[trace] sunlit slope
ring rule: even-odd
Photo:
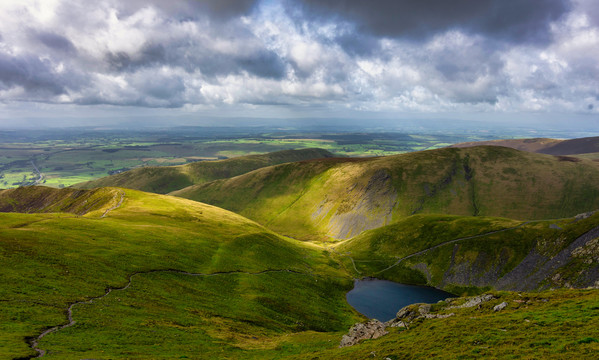
[[[574,162],[553,156],[524,152],[504,147],[483,146],[467,148],[448,148],[369,159],[329,159],[298,162],[260,169],[240,176],[189,187],[171,194],[208,203],[237,212],[283,234],[303,239],[350,238],[366,230],[380,227],[414,214],[440,213],[460,215],[497,216],[524,220],[568,217],[583,212],[599,208],[599,168],[596,163],[586,160]]]
[[[371,276],[406,283],[424,284],[441,288],[458,294],[476,288],[488,288],[508,290],[532,290],[567,287],[585,288],[599,285],[599,213],[585,218],[572,218],[556,221],[542,221],[524,222],[500,218],[439,215],[414,215],[387,226],[365,232],[336,246],[335,251],[346,265],[358,276]]]
[[[196,162],[178,166],[156,167],[143,167],[95,180],[75,185],[76,188],[90,189],[98,187],[116,186],[163,194],[195,184],[199,184],[218,179],[233,177],[263,167],[289,162],[320,158],[325,158],[333,156],[330,152],[322,149],[302,149],[300,150],[286,150],[265,154],[244,156],[225,160]]]
[[[60,359],[101,358],[169,358],[185,356],[193,358],[199,353],[215,358],[221,357],[273,357],[275,347],[308,331],[344,331],[357,317],[345,302],[344,295],[351,286],[351,280],[325,252],[278,236],[252,221],[225,210],[183,199],[118,188],[105,189],[109,203],[117,193],[120,199],[113,205],[80,216],[68,213],[0,213],[0,261],[3,270],[0,274],[0,358],[30,357],[37,353],[27,344],[45,329],[66,324],[66,310],[69,304],[102,296],[110,288],[114,289],[106,297],[73,307],[74,325],[47,335],[39,341],[39,348],[48,351],[44,357]],[[55,192],[58,203],[66,193],[56,189],[25,188],[34,195],[41,191]],[[21,192],[19,199],[23,201],[27,197]],[[260,348],[261,355],[253,355]]]

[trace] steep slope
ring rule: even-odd
[[[0,190],[0,212],[39,213],[44,213],[61,212],[82,215],[95,211],[102,210],[107,210],[110,206],[114,206],[119,201],[121,193],[115,189],[75,190],[77,189],[58,189],[41,186],[35,186],[33,187],[22,187],[14,189]]]
[[[571,155],[578,154],[595,153],[599,152],[599,137],[586,137],[588,138],[583,138],[567,140],[554,144],[543,149],[537,152],[548,154],[557,155]]]
[[[145,167],[135,169],[96,180],[74,185],[75,188],[90,189],[98,187],[116,186],[163,194],[195,184],[199,184],[218,179],[233,177],[263,167],[290,162],[311,159],[333,157],[331,153],[322,149],[302,149],[300,150],[286,150],[265,154],[244,156],[225,160],[197,162],[179,166],[157,167]]]
[[[172,193],[178,196],[208,203],[239,213],[283,234],[302,239],[322,240],[328,238],[343,239],[355,236],[363,231],[387,225],[414,214],[439,213],[460,215],[497,216],[524,220],[568,217],[599,208],[599,168],[596,163],[586,160],[573,162],[560,157],[524,152],[504,147],[483,146],[467,148],[447,148],[371,159],[336,159],[305,161],[260,169],[240,176],[189,187]]]
[[[451,216],[445,215],[414,215],[391,225],[368,231],[335,247],[335,252],[340,255],[348,268],[354,268],[357,275],[378,277],[400,282],[434,286],[459,294],[468,289],[485,288],[526,291],[551,288],[570,287],[582,288],[599,286],[599,214],[586,214],[578,217],[557,221],[544,221],[522,222],[500,218]]]
[[[599,137],[588,137],[582,138],[563,140],[544,138],[516,139],[493,140],[489,141],[469,142],[461,143],[450,146],[452,147],[467,147],[487,145],[508,147],[524,151],[532,152],[555,155],[569,155],[595,153],[599,152]]]
[[[3,270],[0,274],[0,301],[3,310],[0,314],[0,352],[3,358],[32,358],[39,354],[49,358],[71,359],[90,358],[173,358],[202,356],[216,358],[266,358],[278,356],[276,348],[309,336],[312,331],[343,331],[359,317],[345,302],[344,295],[351,286],[351,280],[328,255],[313,247],[280,237],[251,221],[228,211],[183,199],[125,189],[104,189],[108,205],[115,193],[123,195],[117,203],[79,216],[68,213],[0,213],[0,260]],[[18,202],[36,203],[40,192],[56,197],[58,203],[63,203],[70,193],[61,190],[30,187],[3,194],[5,199],[18,194]],[[297,353],[297,348],[289,347],[281,353]],[[44,203],[42,210],[62,207]],[[327,344],[315,343],[317,349]],[[34,200],[27,200],[28,191]]]
[[[599,351],[599,333],[595,325],[599,319],[599,290],[561,290],[536,293],[492,293],[486,298],[491,300],[470,306],[467,302],[475,299],[451,299],[432,305],[411,305],[403,312],[418,319],[411,321],[403,318],[409,327],[387,327],[389,334],[375,340],[368,340],[350,347],[314,352],[291,358],[296,359],[404,359],[565,359],[570,358],[595,360]],[[504,310],[494,310],[499,304],[505,304]]]

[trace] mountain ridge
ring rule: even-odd
[[[563,140],[547,138],[508,139],[484,141],[468,142],[455,144],[449,147],[468,147],[485,145],[498,146],[502,146],[524,151],[540,153],[552,155],[572,155],[594,153],[599,152],[599,137],[587,137],[581,138]]]
[[[188,187],[170,194],[208,203],[242,214],[283,234],[302,239],[341,239],[354,237],[363,231],[386,225],[410,215],[424,213],[442,213],[460,215],[498,216],[526,220],[568,217],[599,208],[599,184],[592,179],[599,178],[599,167],[596,162],[584,159],[575,161],[555,156],[525,152],[504,147],[481,146],[466,148],[445,148],[356,161],[344,160],[317,160],[266,167],[236,177]]]
[[[196,184],[200,184],[218,179],[232,177],[263,167],[278,164],[309,159],[333,157],[333,154],[326,150],[314,148],[295,150],[285,150],[264,154],[243,156],[224,160],[210,161],[202,161],[178,166],[146,167],[138,168],[95,180],[73,185],[74,188],[89,189],[100,187],[113,186],[163,194]]]

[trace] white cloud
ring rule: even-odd
[[[8,1],[0,1],[0,97],[4,101],[118,105],[191,109],[222,108],[228,110],[286,105],[334,111],[341,109],[408,112],[529,111],[599,111],[599,30],[587,0],[578,0],[577,7],[567,16],[551,24],[552,43],[498,42],[481,34],[450,29],[421,40],[385,37],[361,37],[351,24],[329,19],[292,18],[282,5],[267,1],[254,11],[215,17],[198,3],[179,0],[172,2],[99,0],[92,3],[72,0],[46,0]],[[345,41],[353,37],[365,51],[352,51]]]

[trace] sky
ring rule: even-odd
[[[93,125],[126,121],[135,123],[194,124],[222,119],[268,118],[353,119],[462,119],[493,122],[527,121],[582,122],[599,125],[599,4],[594,0],[216,0],[0,0],[0,124]]]

